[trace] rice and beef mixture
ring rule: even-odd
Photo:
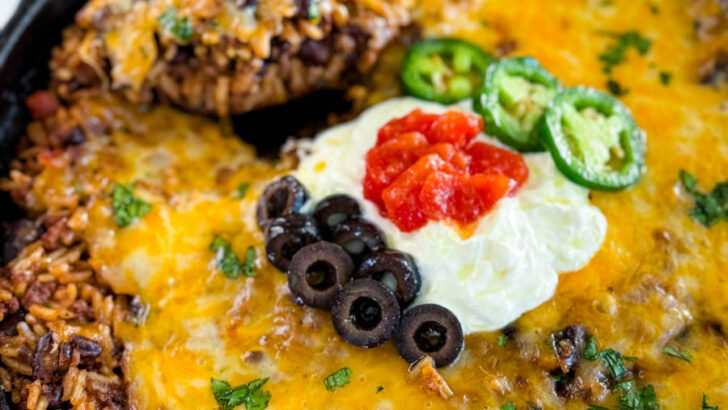
[[[77,15],[76,24],[65,31],[62,45],[55,50],[51,64],[52,81],[51,89],[64,99],[73,100],[79,90],[94,89],[98,91],[119,90],[133,103],[149,104],[156,101],[173,104],[194,112],[224,116],[284,102],[315,90],[346,87],[374,66],[379,52],[410,22],[403,0],[139,0],[91,0]]]
[[[121,369],[124,349],[122,342],[113,336],[116,323],[133,320],[144,310],[138,299],[113,294],[108,286],[104,285],[88,262],[88,250],[80,235],[87,220],[85,205],[94,200],[94,196],[79,189],[74,191],[50,192],[42,199],[31,193],[36,178],[46,166],[71,170],[80,157],[80,147],[92,132],[104,132],[107,126],[99,117],[89,118],[77,107],[63,108],[49,92],[36,92],[27,102],[36,121],[29,125],[27,133],[21,141],[17,158],[11,164],[10,178],[0,181],[0,188],[11,193],[14,200],[27,212],[28,218],[4,225],[0,269],[0,382],[5,394],[0,395],[0,409],[14,408],[45,409],[74,407],[83,409],[126,408],[127,395]]]

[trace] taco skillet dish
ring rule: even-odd
[[[728,409],[728,3],[721,0],[89,0],[63,32],[49,62],[50,82],[24,100],[31,119],[0,185],[25,215],[3,226],[0,275],[0,409],[635,409]],[[328,124],[311,124],[266,156],[255,151],[269,137],[250,137],[245,119],[264,108],[289,106],[325,89],[345,95],[345,108],[322,113]],[[269,121],[286,124],[286,114]]]

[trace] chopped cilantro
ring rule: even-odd
[[[125,227],[131,224],[147,213],[151,210],[152,205],[133,195],[134,183],[124,184],[115,183],[111,194],[112,200],[112,208],[115,220],[119,227]]]
[[[665,86],[669,85],[672,79],[672,74],[666,71],[660,71],[659,74],[660,82]]]
[[[718,410],[718,406],[714,405],[711,405],[707,403],[707,396],[708,395],[704,394],[702,396],[702,410]]]
[[[689,211],[689,215],[696,221],[707,227],[711,227],[721,220],[728,220],[728,181],[717,184],[710,193],[704,194],[697,189],[697,182],[694,176],[683,170],[680,170],[680,179],[687,192],[693,195],[695,202],[695,206]]]
[[[609,91],[612,95],[617,96],[621,96],[626,94],[630,91],[629,90],[625,88],[618,82],[612,79],[609,79],[606,84]]]
[[[320,4],[320,0],[310,0],[307,11],[308,19],[315,22],[319,21],[321,17]]]
[[[636,389],[633,381],[619,382],[615,387],[615,389],[623,393],[623,396],[619,398],[619,410],[659,410],[660,406],[655,393],[654,389],[652,385],[648,385],[640,389]]]
[[[500,347],[506,347],[508,340],[506,336],[504,335],[500,335],[497,343]]]
[[[214,398],[222,410],[230,410],[240,405],[245,405],[246,410],[261,410],[266,409],[271,398],[270,392],[261,390],[261,388],[268,380],[268,378],[254,380],[248,383],[237,387],[231,388],[230,384],[224,381],[211,379],[211,388]]]
[[[324,379],[324,385],[328,391],[335,391],[337,387],[342,387],[350,383],[349,377],[352,373],[352,369],[345,367],[330,375]]]
[[[603,71],[606,73],[610,73],[612,68],[622,63],[625,59],[625,54],[630,47],[634,47],[641,55],[645,55],[649,51],[652,41],[642,36],[636,31],[631,31],[620,34],[611,34],[617,39],[616,43],[612,45],[599,55],[599,59],[603,65]]]
[[[599,356],[606,366],[609,372],[615,380],[621,379],[627,375],[627,370],[624,365],[623,360],[622,354],[612,349],[608,349],[600,353]]]
[[[249,277],[253,277],[257,276],[257,275],[254,269],[255,267],[255,262],[257,255],[255,248],[253,246],[249,246],[246,251],[246,255],[245,262],[242,267],[243,274]]]
[[[592,404],[590,404],[589,409],[590,410],[609,410],[608,408]]]
[[[239,198],[244,198],[250,186],[250,184],[245,182],[240,184],[237,188],[236,197]]]
[[[158,19],[159,22],[162,27],[170,32],[180,40],[186,42],[190,40],[194,32],[193,26],[188,17],[180,17],[177,12],[176,8],[172,7],[165,10]]]
[[[516,410],[517,408],[515,404],[511,402],[507,402],[507,403],[501,406],[500,409],[503,410]]]
[[[585,359],[590,361],[594,361],[599,358],[598,349],[597,350],[596,340],[594,336],[590,336],[587,341],[587,344],[583,355]]]
[[[679,352],[674,349],[670,347],[665,347],[663,351],[666,355],[674,357],[683,360],[687,362],[690,362],[692,357],[691,356],[688,351],[683,351],[685,350]]]
[[[384,390],[384,387],[382,386],[378,386],[376,390],[376,393],[378,393]]]
[[[256,273],[254,269],[255,265],[256,253],[255,248],[251,246],[247,248],[245,263],[241,266],[236,255],[231,249],[230,243],[226,240],[219,236],[215,236],[209,247],[212,251],[216,252],[216,266],[223,274],[229,278],[234,279],[238,277],[242,274],[251,277],[255,277]]]
[[[654,4],[650,4],[649,6],[650,12],[654,15],[660,14],[659,13],[659,7]]]
[[[563,383],[567,381],[566,375],[562,374],[555,374],[557,375],[552,375],[552,380],[553,378],[554,383],[558,384]]]

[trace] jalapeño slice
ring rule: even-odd
[[[534,59],[523,57],[517,58],[505,59],[491,65],[488,70],[480,92],[474,98],[474,109],[483,116],[487,133],[496,137],[505,144],[519,151],[525,152],[542,151],[543,147],[534,129],[542,117],[547,105],[562,88],[560,82]]]
[[[477,46],[469,42],[456,39],[441,38],[421,41],[411,46],[406,54],[402,67],[401,75],[403,86],[407,94],[422,99],[448,104],[457,102],[463,99],[471,97],[480,87],[488,67],[495,59]]]
[[[538,134],[543,144],[550,152],[559,170],[569,179],[575,183],[591,189],[609,191],[621,190],[633,185],[639,180],[645,169],[644,162],[645,143],[642,131],[637,126],[629,110],[612,96],[593,89],[582,87],[573,87],[559,93],[552,101],[538,126]]]

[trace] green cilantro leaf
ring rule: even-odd
[[[311,0],[309,3],[307,10],[308,19],[312,21],[317,22],[319,21],[321,17],[320,4],[320,0]]]
[[[598,349],[597,350],[596,340],[594,336],[590,336],[587,341],[587,344],[583,354],[584,358],[590,361],[594,361],[599,358]]]
[[[609,410],[608,408],[592,404],[590,404],[589,409],[590,410]]]
[[[249,277],[255,277],[258,275],[255,271],[255,263],[257,255],[255,248],[253,246],[249,246],[246,251],[246,256],[245,261],[242,267],[243,274]]]
[[[619,96],[626,95],[629,91],[628,89],[623,87],[620,83],[614,80],[610,79],[606,83],[608,91],[613,95],[615,96]]]
[[[162,27],[170,32],[180,40],[186,42],[190,40],[194,32],[194,29],[188,17],[180,17],[177,12],[176,8],[172,7],[165,10],[158,19],[159,22]]]
[[[350,383],[349,377],[352,373],[351,369],[347,367],[344,367],[325,378],[323,382],[325,386],[328,391],[335,391],[337,387],[342,387]]]
[[[604,73],[610,73],[612,68],[622,63],[625,59],[625,54],[630,47],[634,47],[641,55],[645,55],[649,50],[651,46],[651,40],[641,36],[637,31],[631,31],[621,34],[611,34],[617,39],[616,43],[612,45],[599,55],[599,59],[602,63]]]
[[[668,86],[670,83],[672,78],[672,74],[668,72],[664,71],[660,71],[659,75],[660,81],[664,86]]]
[[[234,279],[243,274],[250,277],[256,277],[255,268],[256,251],[252,246],[248,247],[246,254],[245,264],[241,266],[236,255],[231,249],[230,243],[226,240],[219,236],[216,236],[211,243],[209,248],[216,253],[216,266],[223,274],[229,278]]]
[[[711,227],[721,220],[728,220],[728,181],[717,184],[710,193],[704,194],[697,189],[697,182],[694,176],[683,170],[680,170],[680,179],[687,192],[693,195],[695,201],[695,205],[688,213],[693,219],[707,227]]]
[[[702,410],[718,410],[718,406],[714,405],[711,405],[707,403],[707,395],[705,394],[702,395],[703,400],[702,401]]]
[[[500,335],[497,343],[500,347],[506,347],[508,340],[508,338],[504,335]]]
[[[222,410],[230,410],[240,405],[245,405],[246,410],[261,410],[266,409],[271,398],[270,392],[261,390],[261,388],[268,380],[268,378],[254,380],[246,384],[233,388],[227,382],[211,379],[211,390],[216,401]]]
[[[691,356],[688,351],[681,351],[679,352],[674,349],[670,347],[665,347],[663,351],[663,352],[669,356],[670,356],[683,360],[687,362],[690,362],[692,357]]]
[[[516,410],[517,408],[515,404],[511,402],[507,402],[507,403],[501,406],[500,409],[503,410]]]
[[[640,389],[636,389],[635,385],[633,381],[624,381],[616,384],[614,389],[624,394],[618,399],[619,405],[618,410],[659,410],[660,406],[656,396],[655,391],[652,385],[648,385]]]
[[[116,223],[120,227],[125,227],[131,224],[147,213],[151,210],[152,205],[133,195],[134,183],[125,184],[127,185],[115,183],[111,194],[112,202],[112,209]]]
[[[691,174],[684,170],[680,170],[679,175],[680,180],[687,192],[694,193],[696,189],[697,185],[697,181],[695,177]]]
[[[600,353],[599,356],[606,366],[609,372],[616,381],[622,378],[627,375],[627,370],[624,365],[623,360],[622,354],[612,349],[608,349]]]
[[[250,186],[250,184],[245,182],[240,184],[237,188],[236,198],[244,198]]]
[[[376,393],[378,393],[384,390],[384,387],[382,386],[378,386],[376,390]]]

